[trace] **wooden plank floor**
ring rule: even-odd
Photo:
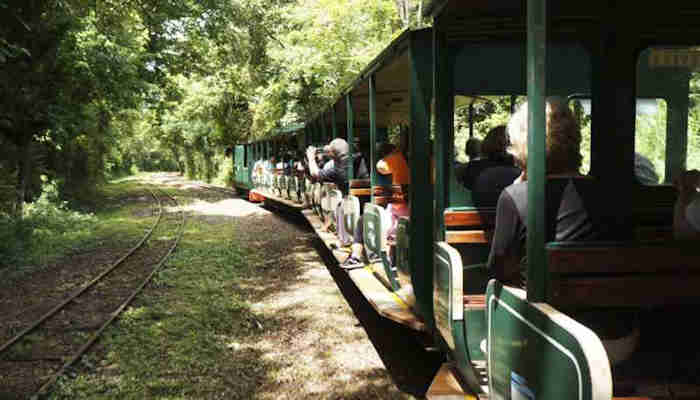
[[[346,271],[349,276],[371,305],[380,315],[418,331],[423,331],[427,329],[423,322],[402,299],[383,284],[370,268],[366,266]],[[319,218],[311,209],[302,210],[302,214],[306,218],[324,244],[333,254],[339,264],[345,261],[350,253],[349,248],[341,248],[337,237],[331,232],[321,231],[323,224]]]
[[[297,210],[301,211],[306,207],[302,204],[298,203],[277,196],[267,192],[268,191],[262,191],[254,188],[251,192],[252,192],[257,196],[264,198],[264,201],[267,203],[271,202],[277,204],[269,204],[276,208],[280,206],[284,207],[288,209]]]

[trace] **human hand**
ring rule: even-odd
[[[313,146],[309,146],[306,150],[306,154],[309,159],[313,159],[315,156],[316,152],[316,148]]]

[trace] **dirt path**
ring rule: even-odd
[[[303,398],[344,399],[401,399],[414,397],[400,391],[394,383],[363,327],[342,295],[331,274],[314,247],[314,234],[265,209],[240,199],[231,199],[220,203],[216,211],[209,208],[209,212],[227,216],[238,232],[245,233],[238,238],[242,246],[251,249],[259,260],[261,276],[251,279],[250,286],[252,311],[275,320],[278,325],[267,331],[254,345],[264,359],[281,367],[261,383],[256,399],[298,399]],[[213,223],[221,223],[220,220],[204,217]]]

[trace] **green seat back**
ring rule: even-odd
[[[610,400],[612,396],[612,379],[610,365],[606,352],[599,338],[589,329],[545,303],[531,303],[526,300],[525,291],[502,285],[495,280],[490,280],[487,290],[488,368],[490,396],[494,398],[516,398],[544,400],[566,399],[585,400]]]
[[[357,223],[359,219],[361,209],[359,200],[356,196],[352,195],[348,195],[343,202],[344,226],[345,231],[351,236],[354,234]]]
[[[379,206],[366,202],[365,207],[363,221],[363,240],[366,251],[377,257],[386,246],[387,235],[391,222],[391,217],[387,211]]]
[[[410,220],[408,217],[400,217],[399,220],[396,232],[396,265],[398,272],[398,276],[402,287],[411,284],[411,267],[409,261],[409,248],[410,240],[409,236]]]

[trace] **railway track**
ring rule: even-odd
[[[238,193],[234,190],[227,188],[211,185],[207,184],[197,183],[200,188],[232,196],[238,196]]]
[[[0,398],[39,398],[48,393],[56,381],[81,359],[109,325],[113,322],[150,281],[177,246],[184,231],[185,221],[185,211],[167,212],[165,202],[175,207],[179,204],[176,199],[163,191],[157,190],[161,194],[160,198],[154,191],[150,193],[157,205],[157,217],[153,224],[137,244],[121,257],[102,271],[98,276],[87,282],[40,317],[25,327],[9,340],[0,345],[0,373],[3,377],[0,383]]]

